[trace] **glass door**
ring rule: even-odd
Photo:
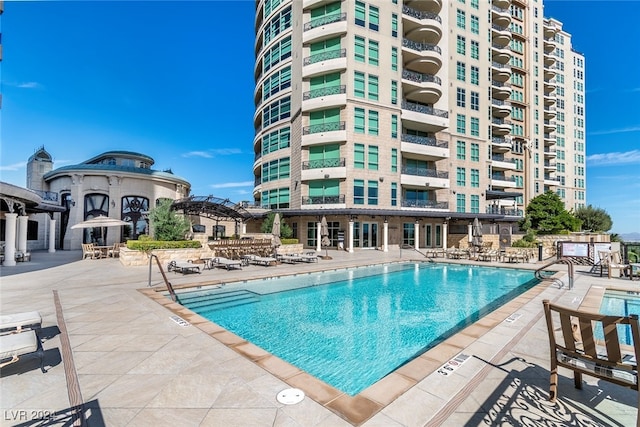
[[[378,224],[374,223],[362,222],[362,233],[361,238],[362,244],[361,248],[374,248],[378,247]]]

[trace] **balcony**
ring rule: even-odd
[[[556,47],[556,43],[555,43],[554,39],[550,38],[548,39],[544,39],[543,43],[543,47],[545,54],[551,54]]]
[[[556,104],[556,97],[552,94],[548,94],[544,93],[543,96],[544,105],[546,106],[550,106]]]
[[[515,159],[506,159],[504,154],[493,154],[491,158],[491,164],[492,170],[517,170],[517,167]]]
[[[491,188],[495,190],[495,189],[514,188],[518,188],[516,181],[514,176],[507,177],[503,174],[498,173],[496,174],[492,174],[491,179]]]
[[[546,93],[550,93],[556,90],[557,86],[557,84],[556,79],[552,78],[553,79],[545,79],[544,82],[544,92]]]
[[[500,7],[494,4],[491,5],[492,17],[492,22],[497,25],[501,27],[509,26],[511,22],[511,15],[509,9],[507,8]]]
[[[557,157],[557,153],[555,148],[545,148],[544,152],[543,152],[545,160],[546,159],[556,158]]]
[[[512,216],[516,216],[523,217],[523,211],[519,209],[513,208],[513,201],[509,201],[510,205],[490,205],[486,207],[486,214],[495,214]]]
[[[556,58],[552,55],[546,54],[542,57],[544,57],[543,63],[545,68],[554,64],[556,63]]]
[[[336,37],[347,33],[347,13],[336,13],[316,18],[303,25],[303,44],[307,44]]]
[[[346,164],[346,158],[329,158],[327,159],[323,159],[304,161],[302,163],[301,180],[304,181],[328,179],[346,179],[347,175]]]
[[[307,112],[335,107],[339,107],[346,106],[347,101],[346,88],[345,84],[338,86],[331,86],[312,90],[303,93],[302,107],[302,111]]]
[[[436,109],[432,107],[409,101],[403,100],[401,104],[401,120],[404,122],[402,126],[421,131],[434,133],[447,128],[449,123],[448,118],[448,112],[443,110]]]
[[[492,27],[492,39],[493,43],[495,43],[499,45],[504,46],[508,45],[511,40],[512,36],[511,32],[507,26],[500,26],[493,23]]]
[[[429,187],[431,189],[444,189],[449,188],[449,176],[447,171],[440,171],[433,169],[403,165],[401,172],[401,185],[406,186],[411,186],[421,188]]]
[[[501,153],[508,152],[512,150],[512,143],[511,139],[503,137],[492,137],[491,141],[492,147],[492,152]]]
[[[507,100],[510,96],[512,91],[510,82],[503,82],[492,80],[492,89],[491,96],[499,100]]]
[[[560,185],[560,181],[559,178],[552,176],[549,174],[544,174],[544,185],[547,186],[558,186]]]
[[[41,190],[30,190],[40,196],[43,201],[43,202],[51,204],[51,202],[56,203],[57,205],[59,198],[59,194],[56,192],[47,191]]]
[[[402,77],[403,92],[408,100],[429,104],[432,104],[436,102],[441,98],[442,94],[441,80],[439,77],[429,74],[425,74],[407,70],[403,70]]]
[[[509,46],[502,46],[493,42],[492,47],[492,59],[497,62],[503,64],[508,63],[512,56],[512,52]]]
[[[496,117],[503,118],[511,114],[511,102],[492,98],[492,115]]]
[[[437,74],[442,65],[442,57],[441,48],[438,46],[433,44],[416,42],[405,37],[402,42],[402,57],[405,68],[410,68],[418,72],[433,75]]]
[[[549,106],[545,106],[544,109],[544,118],[547,119],[551,119],[555,117],[556,115],[556,109],[555,105],[551,105]]]
[[[419,11],[429,12],[438,14],[441,11],[443,2],[442,0],[405,0],[404,3],[408,6]]]
[[[438,140],[436,138],[432,137],[419,136],[407,134],[401,134],[401,153],[410,153],[418,156],[419,159],[424,160],[439,160],[450,157],[448,141]]]
[[[554,120],[547,120],[545,119],[543,123],[544,123],[544,128],[545,132],[554,132],[557,126],[557,122]]]
[[[511,131],[511,122],[508,120],[497,118],[493,118],[491,122],[491,130],[493,135],[499,136],[503,136],[508,135]]]
[[[339,142],[346,142],[347,138],[347,134],[344,120],[339,122],[334,122],[318,124],[303,127],[303,132],[301,144],[303,146],[307,146]]]
[[[337,49],[323,52],[304,58],[303,62],[302,77],[306,79],[319,75],[337,71],[341,71],[346,70],[347,66],[346,49]]]
[[[440,40],[442,36],[442,21],[440,16],[436,13],[417,10],[405,5],[402,9],[403,15],[402,14],[403,23],[402,21],[404,35],[409,36],[413,39],[418,39],[431,44],[437,44]]]
[[[441,202],[433,200],[411,200],[403,199],[401,203],[402,208],[418,209],[425,210],[440,210],[447,211],[449,206],[448,202]]]
[[[507,64],[503,64],[493,61],[491,64],[491,68],[492,76],[493,80],[504,82],[510,78],[511,74],[511,67]]]
[[[335,0],[302,0],[302,5],[304,10],[316,8],[320,6],[326,5],[331,3]]]
[[[543,69],[543,73],[544,79],[548,79],[546,80],[552,79],[556,76],[556,72],[554,68],[551,67],[551,65],[547,66],[546,64]]]
[[[554,22],[550,20],[544,20],[543,25],[544,36],[545,38],[549,38],[554,37],[557,32],[561,30],[559,26]]]
[[[310,196],[302,197],[301,201],[302,203],[302,209],[310,209],[317,210],[315,209],[334,208],[346,208],[345,199],[345,195],[341,194],[342,195],[328,196]]]
[[[555,134],[545,133],[543,134],[544,140],[544,145],[546,146],[550,146],[556,144],[556,136]]]
[[[557,162],[555,161],[544,161],[544,167],[545,171],[555,171],[557,167]]]

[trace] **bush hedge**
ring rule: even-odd
[[[147,251],[158,249],[173,249],[196,248],[201,248],[202,246],[200,242],[195,240],[175,241],[165,241],[143,240],[129,240],[127,243],[127,248],[132,250]]]
[[[281,244],[283,245],[298,244],[299,242],[299,240],[294,238],[281,238]]]

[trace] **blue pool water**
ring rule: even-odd
[[[607,290],[604,294],[600,309],[600,313],[609,315],[626,316],[633,314],[640,315],[640,292],[632,291],[625,291]],[[620,341],[626,344],[632,344],[632,339],[629,325],[618,325],[618,332]],[[602,326],[598,324],[598,329],[594,332],[597,338],[603,338]]]
[[[348,394],[355,395],[397,368],[538,283],[532,271],[431,263],[405,263],[340,270],[275,279],[229,284],[220,289],[178,293],[182,304],[232,332]]]

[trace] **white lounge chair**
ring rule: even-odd
[[[168,271],[172,271],[179,272],[183,274],[192,273],[200,273],[200,265],[189,262],[183,261],[171,261],[168,265]]]
[[[301,257],[299,256],[292,255],[288,254],[278,254],[278,258],[277,258],[280,262],[294,264],[302,261]]]
[[[45,374],[44,363],[44,351],[40,340],[34,330],[30,330],[19,333],[0,336],[0,368],[17,362],[24,356],[37,355],[40,359],[40,369]]]
[[[228,270],[232,269],[233,268],[241,269],[242,267],[242,262],[238,260],[233,260],[223,257],[217,257],[212,260],[213,265],[219,267],[224,267]]]
[[[11,332],[11,333],[22,332],[23,329],[37,329],[41,327],[42,319],[40,313],[36,311],[27,312],[0,315],[0,333]]]
[[[274,265],[279,261],[275,258],[271,257],[264,257],[256,255],[249,255],[247,256],[249,263],[251,263],[256,265],[269,266]]]

